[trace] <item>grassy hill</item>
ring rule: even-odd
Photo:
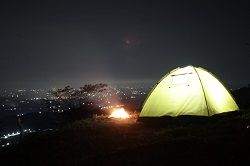
[[[164,119],[166,123],[157,124],[137,122],[135,118],[127,119],[91,118],[80,120],[52,133],[35,133],[25,136],[20,144],[0,149],[1,162],[10,165],[106,165],[212,165],[241,165],[250,164],[250,114],[248,110],[244,112],[227,115],[216,116],[200,120],[185,117],[171,118]]]

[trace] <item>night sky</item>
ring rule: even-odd
[[[250,83],[250,3],[246,1],[189,1],[185,0],[165,1],[146,1],[100,0],[62,1],[44,0],[20,1],[2,0],[0,4],[0,65],[1,75],[0,79],[1,89],[14,88],[42,88],[63,87],[69,85],[76,88],[88,83],[106,83],[110,84],[125,83],[154,84],[167,73],[174,68],[188,65],[199,66],[208,70],[218,77],[228,88],[235,88],[245,86]]]

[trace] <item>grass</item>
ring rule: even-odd
[[[5,163],[11,165],[103,165],[212,165],[242,165],[250,162],[249,158],[250,154],[250,129],[246,127],[250,124],[250,117],[249,110],[240,115],[211,117],[201,123],[197,121],[183,118],[173,118],[171,122],[164,125],[154,125],[146,123],[138,122],[134,118],[126,119],[115,119],[104,117],[97,117],[80,120],[52,133],[35,133],[31,135],[27,135],[20,144],[1,149],[0,151],[1,163]]]

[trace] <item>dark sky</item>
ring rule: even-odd
[[[27,1],[20,1],[2,0],[0,4],[0,65],[1,75],[0,79],[1,89],[8,88],[41,88],[62,87],[69,85],[77,88],[87,83],[111,83],[124,82],[155,83],[168,72],[176,67],[189,65],[200,66],[210,71],[215,75],[229,88],[241,87],[250,83],[250,6],[248,1],[200,1],[175,0],[171,1],[147,1],[99,0],[63,1],[59,0],[41,1],[37,0]]]

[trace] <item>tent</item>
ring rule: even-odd
[[[204,69],[200,67],[187,66],[182,68],[177,68],[171,71],[162,78],[154,87],[149,94],[145,101],[141,112],[139,117],[152,117],[171,116],[175,117],[181,115],[211,116],[217,114],[225,112],[234,111],[239,109],[234,99],[230,93],[220,81],[211,73]]]

